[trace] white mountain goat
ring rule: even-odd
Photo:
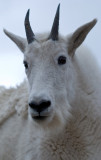
[[[16,44],[24,54],[24,65],[28,80],[28,90],[27,87],[27,82],[25,82],[16,88],[6,89],[2,88],[0,95],[0,160],[101,160],[101,74],[94,59],[88,50],[83,47],[75,51],[82,43],[89,32],[94,26],[97,20],[96,19],[82,26],[69,36],[63,37],[58,33],[59,23],[59,10],[60,6],[59,4],[52,28],[50,33],[40,34],[34,35],[29,22],[29,9],[26,15],[25,22],[25,27],[27,40],[5,30],[4,31],[7,36],[16,43]]]

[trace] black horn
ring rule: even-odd
[[[31,28],[29,20],[29,11],[31,10],[28,10],[25,18],[25,27],[26,35],[28,43],[29,44],[33,42],[35,38],[34,39],[35,36]]]
[[[60,3],[57,8],[56,14],[54,20],[53,24],[49,38],[50,39],[55,40],[53,41],[58,40],[58,36],[59,24],[59,15],[60,7]]]

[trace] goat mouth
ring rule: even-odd
[[[31,117],[35,120],[40,120],[38,121],[43,120],[44,120],[48,117],[46,116],[42,116],[38,115],[40,116],[33,116]]]

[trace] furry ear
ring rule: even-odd
[[[24,53],[27,43],[26,39],[23,38],[12,33],[7,31],[7,30],[4,29],[4,33],[17,45],[20,50]]]
[[[79,28],[73,33],[69,39],[68,46],[68,52],[70,56],[73,56],[75,52],[75,51],[82,43],[86,37],[87,35],[90,31],[95,25],[97,21],[95,18],[94,20],[88,23],[87,23]]]

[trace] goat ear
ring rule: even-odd
[[[90,31],[95,25],[97,21],[95,18],[94,20],[88,23],[87,23],[76,30],[69,39],[68,46],[68,52],[70,56],[73,56],[75,52],[75,51],[82,43],[86,37],[87,35]]]
[[[4,29],[4,33],[17,45],[20,50],[24,53],[26,46],[27,42],[26,39],[23,38],[12,33],[7,31],[7,30]]]

